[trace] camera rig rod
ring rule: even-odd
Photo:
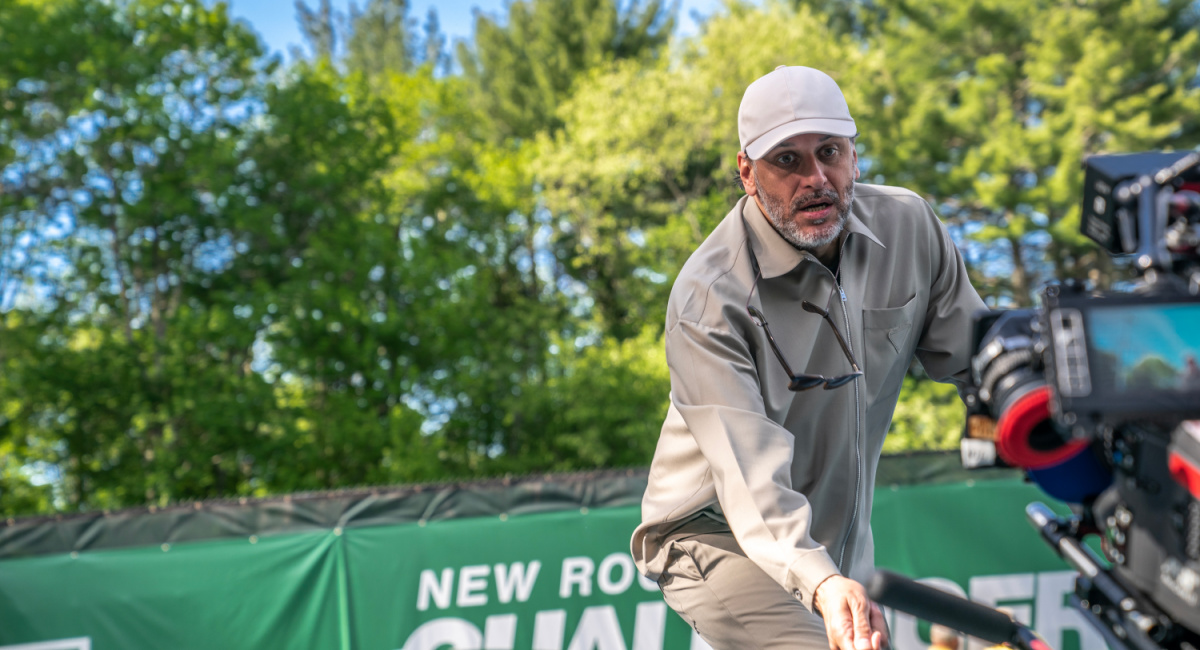
[[[932,623],[941,624],[969,635],[996,644],[1005,643],[1022,650],[1051,650],[1030,628],[1017,622],[1004,613],[989,607],[927,585],[888,570],[877,570],[865,585],[870,598],[881,604],[905,612]]]
[[[1153,178],[1153,182],[1159,185],[1164,185],[1173,181],[1183,173],[1200,164],[1200,153],[1196,152],[1192,152],[1168,166],[1156,172]]]
[[[1041,502],[1033,502],[1026,507],[1026,515],[1031,524],[1038,529],[1051,548],[1080,574],[1073,603],[1090,622],[1103,634],[1110,645],[1117,648],[1132,648],[1138,650],[1157,650],[1164,647],[1153,638],[1160,632],[1158,612],[1145,612],[1145,604],[1141,603],[1112,576],[1092,550],[1081,542],[1080,523],[1077,518],[1066,519],[1060,518]]]

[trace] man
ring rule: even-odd
[[[874,547],[869,523],[877,462],[906,370],[915,354],[933,378],[951,382],[968,367],[971,315],[984,305],[970,285],[959,252],[927,203],[905,189],[857,184],[856,127],[840,89],[830,76],[811,68],[782,66],[748,86],[739,109],[739,174],[746,193],[682,268],[668,304],[666,347],[672,382],[671,402],[651,468],[639,526],[633,534],[632,552],[641,572],[659,583],[666,601],[716,650],[759,648],[877,650],[888,643],[880,609],[870,602],[861,583],[873,572]]]
[[[960,636],[958,632],[948,627],[942,625],[934,624],[930,626],[930,643],[929,650],[958,650],[960,645]]]

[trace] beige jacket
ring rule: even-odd
[[[963,378],[968,365],[972,315],[985,306],[970,284],[959,252],[929,205],[914,193],[898,188],[860,184],[844,232],[838,281],[812,254],[795,249],[775,232],[753,201],[744,196],[685,264],[672,289],[667,315],[666,348],[672,387],[670,406],[655,453],[642,506],[642,523],[632,535],[632,553],[641,572],[655,580],[664,568],[672,535],[682,528],[730,529],[748,557],[811,610],[813,592],[822,580],[837,572],[863,582],[875,569],[870,520],[876,466],[907,368],[915,354],[932,378],[949,382]],[[836,376],[852,371],[832,331],[820,316],[801,310],[802,299],[827,308],[865,374],[850,384],[831,390],[788,391],[788,377],[745,308],[754,275],[747,247],[752,246],[763,274],[751,303],[761,309],[793,372]]]

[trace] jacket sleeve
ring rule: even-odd
[[[733,534],[749,558],[812,611],[813,592],[823,580],[839,571],[825,548],[810,536],[811,512],[809,500],[791,486],[791,467],[794,451],[794,434],[767,418],[752,354],[744,335],[684,320],[677,320],[667,328],[666,351],[671,374],[672,400],[712,470],[719,502]]]
[[[931,378],[937,381],[955,383],[961,391],[966,380],[971,356],[972,321],[975,314],[986,307],[969,280],[962,256],[952,240],[946,227],[926,204],[927,218],[931,221],[929,257],[931,268],[931,287],[924,329],[917,344],[916,355]]]

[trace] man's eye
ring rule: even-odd
[[[781,165],[789,165],[795,162],[795,156],[789,153],[787,154],[782,154],[777,158],[777,162]]]
[[[828,147],[823,152],[826,157],[830,158],[836,156],[839,150],[835,147]]]

